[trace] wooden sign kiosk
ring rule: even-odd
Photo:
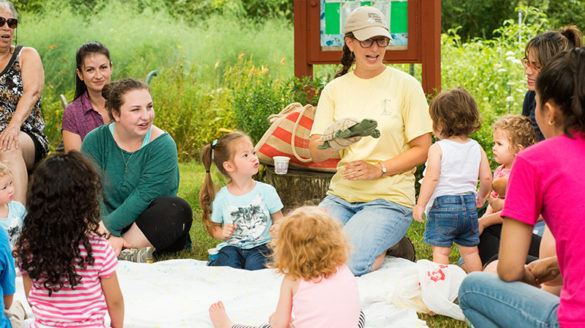
[[[426,94],[433,94],[441,89],[440,61],[441,49],[440,41],[441,0],[410,0],[401,2],[407,2],[407,46],[396,46],[390,45],[384,59],[384,63],[422,63],[422,87]],[[321,28],[322,14],[323,10],[322,5],[342,6],[349,3],[354,6],[359,2],[361,6],[385,1],[364,1],[356,0],[352,1],[336,0],[294,0],[294,68],[295,76],[299,77],[308,76],[313,77],[313,64],[339,64],[342,55],[341,47],[329,47],[323,46],[321,38],[322,33]],[[335,22],[336,27],[342,24]],[[393,4],[392,0],[384,0]]]

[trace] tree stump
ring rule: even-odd
[[[275,174],[273,166],[266,165],[266,183],[274,186],[284,206],[283,213],[285,215],[290,211],[298,207],[305,205],[318,205],[325,196],[329,186],[329,183],[334,173],[330,172],[305,171],[289,169],[286,175]]]

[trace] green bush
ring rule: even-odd
[[[316,105],[321,91],[326,81],[318,78],[310,79],[306,77],[302,79],[294,77],[285,79],[272,77],[265,66],[257,67],[252,64],[251,58],[246,59],[243,54],[234,66],[229,67],[226,71],[224,78],[227,87],[231,89],[233,94],[231,101],[237,128],[247,133],[257,143],[271,124],[266,120],[270,115],[278,113],[288,105],[293,102]]]
[[[197,157],[200,147],[214,138],[219,128],[234,129],[235,125],[230,101],[232,93],[224,78],[226,68],[236,64],[241,53],[255,54],[249,57],[251,65],[263,66],[276,78],[292,75],[292,26],[282,18],[271,18],[260,24],[244,17],[235,20],[233,16],[214,14],[205,19],[187,23],[168,13],[164,7],[144,5],[151,3],[165,3],[161,0],[94,2],[49,0],[42,3],[42,8],[19,13],[18,43],[36,48],[42,59],[45,72],[45,85],[42,103],[42,108],[46,123],[45,131],[53,148],[61,141],[60,130],[63,111],[58,94],[63,94],[72,102],[74,87],[75,53],[80,45],[96,39],[110,48],[114,69],[113,80],[130,77],[143,79],[149,71],[157,69],[160,73],[152,81],[151,87],[157,115],[155,124],[172,134],[178,144],[181,161]],[[86,5],[96,10],[87,16],[77,6]],[[277,49],[266,45],[278,44]]]

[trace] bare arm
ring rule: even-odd
[[[510,218],[504,218],[501,236],[499,256],[499,260],[497,268],[498,276],[503,280],[508,282],[517,281],[522,281],[534,285],[536,284],[534,275],[525,268],[525,263],[531,240],[533,226]]]
[[[299,280],[295,281],[285,276],[283,279],[281,286],[279,299],[276,310],[270,317],[269,324],[274,328],[288,328],[290,324],[292,307],[292,298],[295,290],[297,286],[298,288]]]
[[[105,297],[109,315],[111,320],[111,327],[114,328],[123,327],[124,317],[124,302],[122,293],[120,289],[116,273],[115,272],[108,277],[100,278],[102,290]]]
[[[278,232],[279,227],[282,219],[283,217],[282,211],[278,211],[276,212],[271,214],[272,221],[272,225],[270,229],[270,236],[273,238],[275,238]]]
[[[495,213],[487,214],[486,214],[479,219],[478,221],[479,225],[479,229],[480,235],[483,233],[484,229],[492,225],[498,224],[502,224],[503,220],[501,216],[500,217],[500,212]]]
[[[432,141],[430,133],[415,138],[409,142],[410,149],[392,158],[382,162],[386,168],[386,173],[383,175],[393,175],[406,172],[425,162]],[[378,163],[374,164],[370,164],[364,160],[358,160],[346,164],[342,173],[344,178],[350,180],[368,180],[377,179],[382,177],[382,168]]]
[[[435,144],[430,147],[428,154],[427,166],[426,167],[425,176],[422,183],[417,204],[413,210],[413,218],[419,222],[424,222],[422,215],[435,189],[440,177],[442,152],[439,144]]]
[[[417,137],[408,142],[410,149],[388,160],[384,161],[384,164],[387,169],[386,175],[393,175],[403,173],[412,169],[419,165],[423,164],[426,161],[428,153],[432,143],[432,138],[430,133],[428,133]]]
[[[479,173],[479,192],[477,200],[477,208],[483,206],[490,192],[492,183],[492,175],[487,156],[484,150],[480,146],[481,158]]]
[[[23,281],[23,285],[25,293],[26,298],[28,299],[29,294],[32,286],[32,281],[28,274],[24,274],[22,275]]]
[[[5,308],[7,311],[11,306],[13,301],[14,295],[15,294],[11,294],[9,295],[3,295],[3,299]]]
[[[26,119],[30,114],[35,104],[40,98],[43,90],[44,82],[44,72],[40,56],[35,49],[27,47],[22,49],[20,57],[22,81],[23,85],[23,94],[17,104],[16,109],[7,127],[0,134],[0,148],[9,150],[13,147],[19,148],[18,136],[20,132],[20,128]]]
[[[65,152],[68,152],[72,150],[80,151],[82,142],[80,135],[66,130],[63,130],[62,132],[64,148]]]
[[[231,224],[225,224],[224,223],[223,228],[221,223],[212,222],[213,226],[211,233],[212,237],[218,239],[222,240],[226,240],[230,238],[237,227],[235,225]]]
[[[319,134],[311,135],[309,145],[309,149],[313,162],[321,162],[331,158],[340,158],[339,151],[334,150],[330,148],[324,149],[316,148],[324,143],[318,140],[323,135]]]

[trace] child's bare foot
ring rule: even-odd
[[[223,304],[220,300],[219,302],[212,304],[209,309],[209,315],[212,322],[215,328],[232,328],[233,323],[228,317]]]

